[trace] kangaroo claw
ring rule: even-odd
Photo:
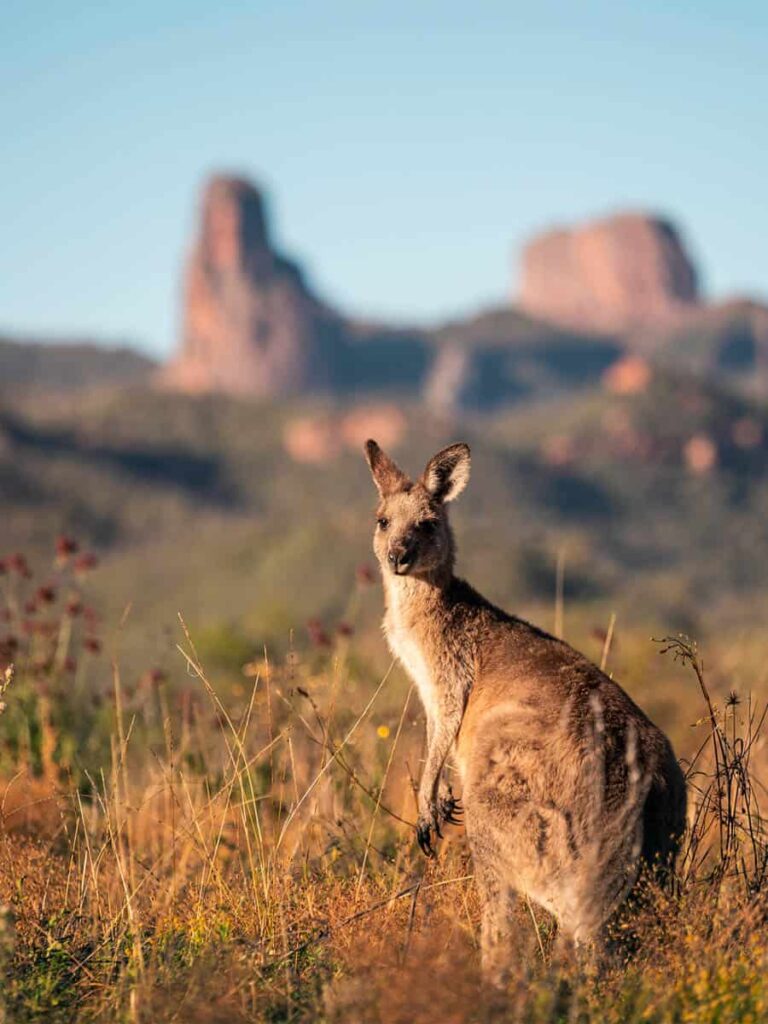
[[[461,825],[462,821],[463,809],[460,800],[451,794],[441,798],[439,802],[439,815],[440,819],[454,825]]]
[[[435,850],[432,844],[432,827],[431,823],[424,819],[420,818],[416,826],[417,842],[424,855],[432,859],[435,855]]]

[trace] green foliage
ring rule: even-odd
[[[278,407],[225,398],[192,398],[139,391],[60,398],[54,403],[18,401],[6,410],[6,446],[0,449],[0,501],[4,516],[3,546],[41,553],[51,534],[66,529],[99,546],[109,560],[109,572],[95,580],[94,593],[113,633],[131,606],[118,638],[124,672],[171,660],[178,612],[200,630],[229,628],[233,650],[215,652],[231,664],[269,648],[279,654],[305,639],[305,622],[318,617],[331,634],[345,617],[358,563],[371,560],[370,525],[374,496],[362,457],[350,449],[320,465],[294,463],[283,447],[283,430],[295,418],[333,413],[330,404],[314,401]],[[646,633],[655,622],[707,636],[712,626],[762,616],[763,565],[768,557],[764,510],[768,489],[768,420],[765,409],[696,381],[658,372],[647,392],[622,396],[594,390],[445,425],[415,406],[406,408],[407,433],[394,452],[415,473],[437,446],[461,435],[473,446],[473,479],[454,514],[460,545],[460,570],[495,600],[527,616],[550,616],[558,552],[565,552],[565,591],[570,607],[590,608],[603,623],[612,612]],[[715,463],[709,472],[695,472],[686,464],[686,444],[702,436],[715,446]],[[357,628],[376,637],[378,608],[374,600],[364,602]]]

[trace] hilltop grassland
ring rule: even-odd
[[[567,636],[618,676],[674,737],[689,777],[690,824],[673,897],[654,893],[637,919],[633,956],[610,960],[598,974],[559,949],[553,924],[541,910],[521,900],[512,984],[502,998],[482,991],[478,970],[478,910],[462,829],[449,827],[436,861],[425,861],[414,844],[415,795],[423,746],[423,722],[417,696],[396,667],[375,665],[359,628],[378,593],[367,570],[349,585],[344,620],[313,623],[278,651],[243,650],[244,662],[214,656],[210,670],[194,629],[177,617],[170,665],[121,664],[121,629],[91,604],[99,576],[110,571],[68,537],[61,537],[53,567],[17,555],[4,563],[3,579],[0,883],[3,1012],[7,1021],[532,1021],[761,1021],[768,1012],[768,948],[765,941],[767,837],[762,811],[766,762],[760,647],[713,638],[706,658],[681,636],[659,646],[618,626],[597,636],[578,624],[591,621],[564,606]]]
[[[768,414],[765,407],[699,380],[658,370],[642,392],[617,395],[600,387],[499,410],[492,415],[436,418],[417,404],[309,399],[273,405],[213,396],[197,399],[138,388],[9,400],[0,406],[0,555],[20,550],[44,559],[53,535],[73,531],[102,555],[105,571],[93,581],[93,597],[107,621],[116,624],[131,605],[121,636],[122,664],[174,665],[176,613],[183,610],[211,669],[237,668],[243,657],[265,645],[275,654],[285,655],[291,630],[302,632],[309,619],[335,624],[346,616],[351,582],[360,563],[369,559],[373,492],[360,448],[369,428],[411,472],[418,472],[430,454],[452,440],[468,440],[473,450],[472,482],[452,514],[459,544],[459,570],[492,599],[515,612],[550,624],[557,561],[565,558],[565,595],[574,636],[605,627],[612,613],[638,636],[681,629],[708,641],[724,630],[739,637],[765,620],[764,566],[768,560]],[[378,673],[386,667],[378,633],[380,604],[371,598],[359,609],[357,649]],[[378,433],[397,424],[392,441]],[[353,438],[342,432],[351,421],[357,433]],[[305,450],[294,450],[298,434]]]

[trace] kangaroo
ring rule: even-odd
[[[452,754],[462,785],[462,805],[482,908],[481,955],[484,975],[502,985],[508,968],[516,893],[525,895],[554,915],[565,938],[599,949],[612,919],[629,896],[646,866],[663,879],[671,871],[685,824],[686,802],[684,779],[668,739],[617,684],[567,643],[493,605],[454,573],[455,545],[446,506],[464,490],[470,476],[470,449],[463,442],[443,449],[432,458],[418,481],[411,480],[379,446],[370,439],[364,449],[379,496],[373,546],[382,571],[386,608],[383,626],[388,644],[415,683],[427,716],[427,753],[418,792],[417,840],[424,853],[433,857],[443,821],[456,821],[461,807],[441,772]]]

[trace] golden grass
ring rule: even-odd
[[[413,783],[420,771],[422,732],[413,693],[394,704],[391,673],[366,683],[354,677],[344,644],[313,666],[310,659],[258,664],[242,693],[224,695],[209,677],[182,622],[180,655],[190,679],[178,705],[160,678],[151,695],[160,710],[157,730],[148,729],[113,665],[105,762],[96,766],[70,753],[50,704],[52,692],[65,702],[67,693],[19,675],[0,696],[9,705],[24,700],[39,758],[22,742],[4,744],[17,760],[3,788],[0,842],[0,961],[6,974],[1,998],[7,1021],[123,1020],[128,1021],[476,1021],[762,1021],[768,1016],[768,946],[766,942],[766,832],[761,810],[760,764],[766,762],[762,723],[756,708],[709,693],[698,653],[685,638],[673,638],[672,648],[700,674],[710,701],[695,702],[697,679],[691,674],[687,717],[700,719],[690,745],[691,825],[674,897],[657,893],[635,922],[640,941],[632,958],[593,974],[556,949],[553,924],[541,910],[520,902],[513,983],[503,999],[483,991],[478,974],[478,914],[471,863],[460,828],[450,828],[435,861],[424,860],[413,843]]]

